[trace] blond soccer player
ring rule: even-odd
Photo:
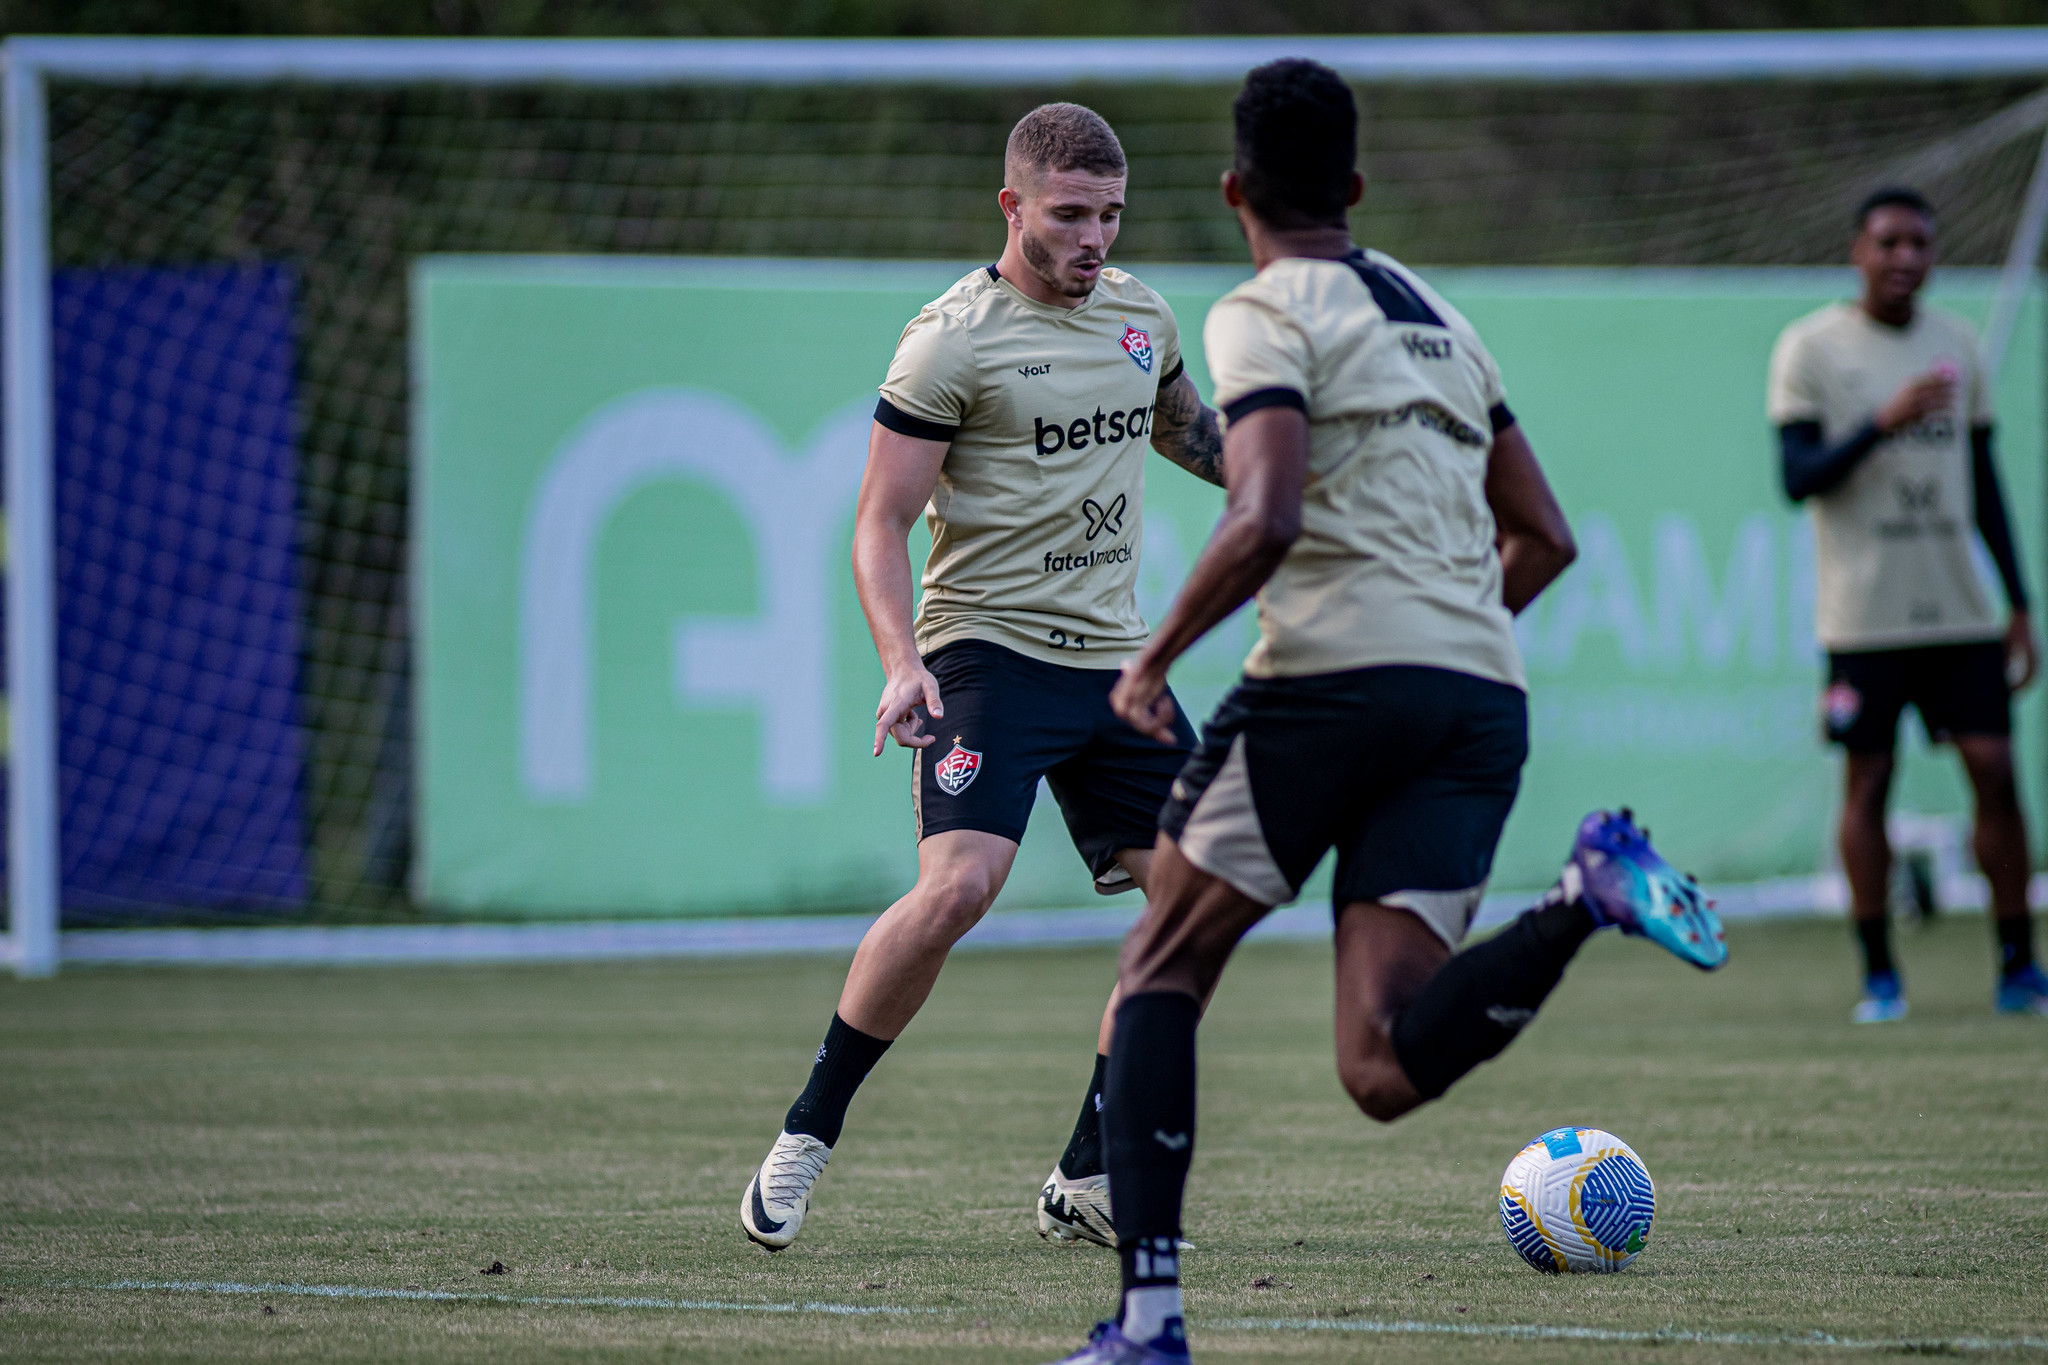
[[[741,1226],[754,1242],[775,1251],[795,1241],[858,1086],[923,1005],[954,943],[984,915],[1009,874],[1042,778],[1050,787],[1098,890],[1108,895],[1147,884],[1157,814],[1195,739],[1184,720],[1161,739],[1141,734],[1115,715],[1108,700],[1120,668],[1148,638],[1135,601],[1146,450],[1154,450],[1212,484],[1222,482],[1219,425],[1183,372],[1176,319],[1160,295],[1106,262],[1125,206],[1126,160],[1108,123],[1078,104],[1048,104],[1023,117],[1009,137],[999,204],[1008,228],[1004,253],[926,306],[906,327],[881,390],[857,512],[853,556],[857,589],[887,679],[877,712],[873,754],[890,738],[911,751],[919,878],[864,936],[806,1084],[741,1200]],[[1047,1237],[1115,1244],[1097,1115],[1111,1020],[1105,1011],[1093,1075],[1070,1142],[1039,1197],[1039,1228]],[[921,514],[933,537],[914,620],[908,534]]]

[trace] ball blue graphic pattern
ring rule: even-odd
[[[1618,1152],[1601,1159],[1586,1176],[1579,1200],[1581,1215],[1596,1239],[1604,1246],[1615,1249],[1638,1250],[1647,1239],[1655,1208],[1655,1195],[1648,1174],[1638,1162]]]
[[[1500,1202],[1500,1216],[1507,1236],[1512,1246],[1530,1266],[1545,1273],[1558,1273],[1559,1266],[1537,1226],[1527,1213],[1514,1199],[1503,1196]]]

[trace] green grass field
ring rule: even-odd
[[[149,1359],[1044,1361],[1069,1351],[1115,1293],[1113,1255],[1039,1241],[1029,1204],[1072,1119],[1113,957],[1105,950],[964,955],[859,1098],[801,1243],[770,1258],[736,1230],[738,1194],[804,1074],[844,968],[830,958],[500,969],[92,971],[0,987],[0,1353],[7,1360]],[[1706,978],[1633,941],[1596,939],[1525,1039],[1438,1104],[1389,1129],[1368,1124],[1345,1101],[1330,1067],[1328,951],[1316,945],[1252,947],[1234,963],[1203,1032],[1203,1107],[1189,1208],[1188,1294],[1197,1358],[1540,1361],[1873,1359],[1893,1352],[1816,1343],[1813,1333],[1993,1356],[2048,1357],[2048,1021],[1991,1015],[1986,926],[1970,916],[1901,934],[1914,1017],[1895,1028],[1852,1030],[1850,945],[1839,923],[1736,928],[1730,969]],[[1659,1184],[1652,1246],[1626,1274],[1562,1279],[1532,1273],[1510,1251],[1493,1212],[1498,1173],[1517,1147],[1542,1129],[1572,1121],[1611,1128],[1638,1148]],[[1531,1340],[1356,1329],[1396,1321],[1475,1329],[1513,1324],[1752,1337],[1758,1341]],[[909,1310],[861,1315],[532,1302],[607,1298]],[[307,1297],[279,1285],[427,1290],[479,1297],[442,1300]],[[255,1294],[110,1287],[125,1281],[273,1285]]]

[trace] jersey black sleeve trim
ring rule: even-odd
[[[1495,404],[1489,411],[1489,420],[1493,433],[1497,435],[1516,424],[1517,419],[1504,402]]]
[[[1160,380],[1158,388],[1163,389],[1173,384],[1184,372],[1185,368],[1184,361],[1177,360],[1175,366]]]
[[[1395,273],[1370,262],[1362,251],[1355,251],[1345,261],[1367,287],[1377,305],[1389,321],[1444,327],[1443,320],[1408,282]]]
[[[1971,432],[1975,522],[1996,567],[2012,611],[2028,611],[2029,601],[2012,536],[1992,450],[1992,427],[1976,425]]]
[[[1284,387],[1270,387],[1252,392],[1227,405],[1224,410],[1226,418],[1231,421],[1237,421],[1254,412],[1270,407],[1290,407],[1306,413],[1306,397],[1295,389]]]
[[[873,419],[885,428],[913,438],[951,442],[957,435],[960,427],[935,422],[903,412],[884,397],[879,399]]]

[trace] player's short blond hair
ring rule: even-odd
[[[1127,163],[1119,141],[1108,123],[1096,112],[1074,103],[1049,103],[1033,109],[1015,124],[1006,144],[1004,175],[1006,187],[1021,191],[1035,185],[1047,171],[1070,171],[1119,176],[1127,173]]]

